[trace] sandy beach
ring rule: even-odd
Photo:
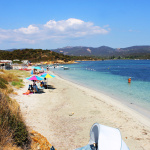
[[[81,86],[65,80],[57,76],[55,78],[49,79],[50,89],[44,89],[44,93],[38,93],[27,95],[23,95],[22,93],[26,92],[29,84],[31,81],[24,80],[25,84],[24,88],[17,90],[18,95],[15,96],[15,98],[19,103],[21,108],[22,114],[28,127],[33,130],[37,131],[47,138],[50,143],[58,150],[72,150],[79,147],[85,146],[89,141],[90,137],[89,135],[91,126],[96,122],[105,125],[117,128],[121,131],[122,138],[131,150],[150,150],[150,120],[117,101],[113,99],[108,96],[90,89]]]

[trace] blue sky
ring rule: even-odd
[[[50,49],[59,48],[67,46],[86,46],[99,47],[104,45],[109,46],[115,48],[121,48],[138,45],[150,45],[150,10],[149,8],[150,4],[150,0],[0,0],[0,49],[23,48],[35,48]]]

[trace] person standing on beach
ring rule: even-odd
[[[42,65],[41,70],[41,72],[44,72],[44,69]]]
[[[49,71],[49,66],[47,66],[47,71]]]

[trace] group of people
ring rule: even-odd
[[[30,83],[27,91],[28,92],[23,93],[24,95],[28,95],[28,94],[37,92],[40,90],[38,89],[42,89],[47,88],[47,86],[46,82],[40,81],[42,82],[39,81],[35,82],[37,81],[33,81],[33,85],[31,84]],[[33,69],[33,74],[38,74],[38,73],[37,71],[36,73],[37,69]],[[41,73],[45,72],[44,71],[44,69],[42,65],[40,72]],[[47,67],[47,71],[51,70],[50,69],[48,65]],[[46,80],[46,78],[43,79]]]
[[[41,70],[38,72],[36,68],[33,69],[33,74],[45,73],[44,72],[44,68],[45,67],[41,66]],[[48,72],[50,69],[50,67],[48,66],[46,68]]]
[[[42,89],[46,88],[46,82],[40,81],[42,82],[38,81],[37,80],[37,84],[36,81],[33,81],[33,85],[31,84],[30,83],[27,91],[28,92],[23,93],[24,95],[28,95],[28,94],[37,92],[40,90],[38,89],[44,88]]]

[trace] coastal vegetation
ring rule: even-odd
[[[44,61],[48,61],[59,62],[60,60],[65,63],[70,61],[81,60],[96,60],[100,59],[94,56],[75,56],[63,55],[65,54],[55,52],[50,50],[34,49],[21,49],[23,50],[18,49],[17,50],[9,51],[0,50],[0,60],[12,60],[14,64],[15,63],[21,63],[22,60],[29,60],[29,61],[34,63]],[[15,60],[18,59],[18,61]]]
[[[13,94],[14,95],[17,95],[16,89],[20,88],[24,86],[22,78],[24,78],[30,75],[30,73],[25,71],[17,70],[8,70],[10,71],[4,70],[0,70],[0,149],[9,150],[22,150],[35,149],[39,149],[43,150],[52,148],[52,146],[44,136],[34,130],[30,131],[29,130],[26,125],[23,118],[21,113],[20,106],[15,99],[11,98]]]
[[[17,59],[21,61],[22,60],[28,60],[32,62],[36,62],[45,61],[52,60],[50,61],[60,60],[69,61],[70,59],[70,57],[68,56],[62,55],[64,54],[59,54],[55,52],[49,50],[35,49],[22,49],[24,50],[17,49],[19,50],[9,51],[0,51],[0,59],[2,60],[6,59],[7,60],[15,60]]]
[[[13,86],[10,85],[18,86],[16,87],[19,88],[18,84],[11,84],[13,83],[17,83],[21,84],[22,87],[23,85],[23,81],[19,79],[19,71],[18,74],[17,74],[12,71],[10,71],[0,70],[0,149],[3,149],[8,147],[10,148],[11,147],[15,148],[19,147],[23,149],[28,149],[30,144],[30,140],[29,133],[21,115],[20,110],[19,104],[14,99],[10,98],[9,94],[16,94],[14,91]]]
[[[0,51],[0,60],[14,60],[18,59],[17,64],[20,61],[24,60],[28,60],[32,62],[49,61],[47,60],[53,61],[60,60],[64,60],[64,62],[67,62],[71,60],[71,57],[66,55],[60,54],[49,50],[35,49],[22,49],[24,50],[17,49],[19,50],[9,51]]]
[[[115,59],[150,59],[150,46],[136,46],[125,48],[114,49],[106,46],[102,46],[97,48],[87,47],[83,47],[77,46],[79,47],[68,47],[60,49],[49,50],[37,49],[17,49],[8,51],[4,50],[0,50],[0,60],[13,60],[13,62],[21,63],[22,60],[28,60],[32,62],[51,61],[56,62],[61,60],[62,61],[65,63],[70,61],[81,60],[96,60]],[[17,58],[20,61],[16,61]]]

